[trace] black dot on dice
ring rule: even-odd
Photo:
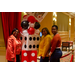
[[[37,45],[37,48],[39,48],[39,45]]]
[[[30,37],[29,39],[31,42],[32,38],[32,37]]]
[[[25,40],[27,40],[27,37],[25,37]]]
[[[33,38],[34,42],[36,39],[34,36]]]
[[[28,46],[24,45],[25,48]]]
[[[22,37],[20,37],[20,40],[22,40]]]
[[[37,37],[37,40],[39,40],[39,37]]]
[[[33,48],[35,48],[35,45],[33,45]]]
[[[29,48],[32,48],[32,45],[29,45]]]

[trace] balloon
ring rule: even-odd
[[[35,29],[35,35],[39,35],[40,31],[39,29]]]
[[[24,35],[28,34],[27,30],[23,30],[23,35]]]
[[[24,15],[23,18],[22,22],[23,21],[25,20],[26,22],[28,18],[28,15]]]
[[[21,27],[24,29],[28,29],[29,23],[28,21],[22,21],[21,23]]]
[[[39,22],[35,22],[35,24],[34,28],[36,29],[40,28],[40,23]]]
[[[29,22],[29,26],[34,28],[34,24],[36,23],[33,23]]]
[[[33,23],[37,21],[36,20],[34,16],[29,16],[28,18],[28,22],[29,22]]]
[[[31,27],[28,29],[28,33],[31,35],[34,34],[35,30],[33,27]]]
[[[27,15],[24,15],[23,18],[27,17]]]

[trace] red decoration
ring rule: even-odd
[[[38,20],[35,21],[38,22]]]
[[[10,35],[11,35],[12,31],[14,28],[18,28],[20,32],[21,22],[21,12],[1,12],[2,23],[4,35],[5,46],[7,47],[7,40]]]
[[[25,51],[27,50],[22,50],[21,58],[21,62],[37,62],[37,50]]]
[[[24,15],[23,18],[27,17],[27,15]]]
[[[31,27],[28,29],[28,33],[32,35],[33,33],[34,35],[35,29],[32,27]]]
[[[39,19],[41,17],[39,14]]]
[[[22,27],[19,28],[19,29],[22,34]]]
[[[32,23],[36,22],[36,20],[34,16],[29,16],[28,19],[28,21]]]

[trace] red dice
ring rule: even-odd
[[[21,58],[21,62],[37,62],[37,50],[29,50],[31,51],[22,50]]]

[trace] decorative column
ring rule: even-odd
[[[73,41],[74,43],[74,18],[71,18],[71,37],[70,41]]]
[[[53,25],[57,25],[57,12],[53,12]]]
[[[71,34],[71,17],[69,17],[69,40],[70,42]]]

